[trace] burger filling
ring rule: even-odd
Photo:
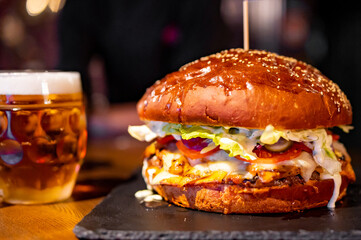
[[[334,179],[334,192],[327,206],[333,208],[338,197],[341,183],[341,171],[346,166],[350,159],[343,145],[337,141],[338,136],[325,129],[299,130],[277,130],[269,124],[265,129],[250,129],[235,127],[196,126],[154,121],[148,121],[146,125],[129,127],[129,133],[138,140],[149,142],[155,140],[146,150],[143,168],[143,175],[148,177],[148,186],[159,184],[179,185],[212,183],[239,184],[248,187],[262,187],[289,184],[303,184],[310,180]],[[344,131],[349,132],[349,126],[340,126]]]

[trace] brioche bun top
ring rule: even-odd
[[[269,123],[277,129],[308,129],[333,127],[339,125],[352,124],[352,110],[349,100],[336,84],[330,80],[318,70],[310,65],[292,58],[279,55],[265,51],[236,49],[230,49],[200,59],[185,65],[175,72],[169,74],[149,88],[137,104],[137,111],[142,120],[160,121],[193,125],[204,125],[238,127],[264,129]]]

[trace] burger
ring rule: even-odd
[[[325,206],[334,209],[336,201],[345,196],[348,184],[355,181],[355,175],[350,163],[351,159],[342,143],[339,142],[339,136],[333,133],[337,127],[347,132],[351,129],[352,113],[350,102],[337,85],[312,66],[296,59],[258,50],[230,49],[202,58],[185,65],[175,72],[169,74],[149,88],[137,104],[137,111],[141,120],[146,124],[141,126],[129,126],[128,132],[139,140],[151,142],[145,151],[142,173],[148,188],[154,190],[168,202],[187,208],[227,214],[234,213],[276,213],[296,211]]]

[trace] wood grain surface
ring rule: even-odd
[[[20,239],[24,240],[29,239],[77,239],[72,230],[79,221],[86,215],[116,186],[128,180],[140,168],[142,161],[141,157],[146,144],[131,138],[126,131],[128,124],[139,124],[136,120],[135,106],[129,105],[117,107],[106,115],[112,116],[108,121],[104,115],[100,115],[90,119],[95,130],[89,140],[87,154],[81,169],[71,198],[63,202],[39,205],[9,205],[0,201],[0,239]],[[116,123],[117,119],[124,119],[118,126]],[[126,123],[127,115],[131,120]]]
[[[73,233],[72,230],[76,224],[98,204],[102,199],[102,197],[93,199],[80,201],[72,201],[53,204],[29,206],[24,205],[14,206],[16,205],[3,206],[0,210],[0,239],[24,239],[22,240],[31,239],[77,239]]]

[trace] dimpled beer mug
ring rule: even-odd
[[[77,175],[86,152],[87,133],[85,112],[79,72],[33,72],[0,72],[0,194],[5,202],[13,204],[36,204],[60,201],[66,199],[71,195]]]

